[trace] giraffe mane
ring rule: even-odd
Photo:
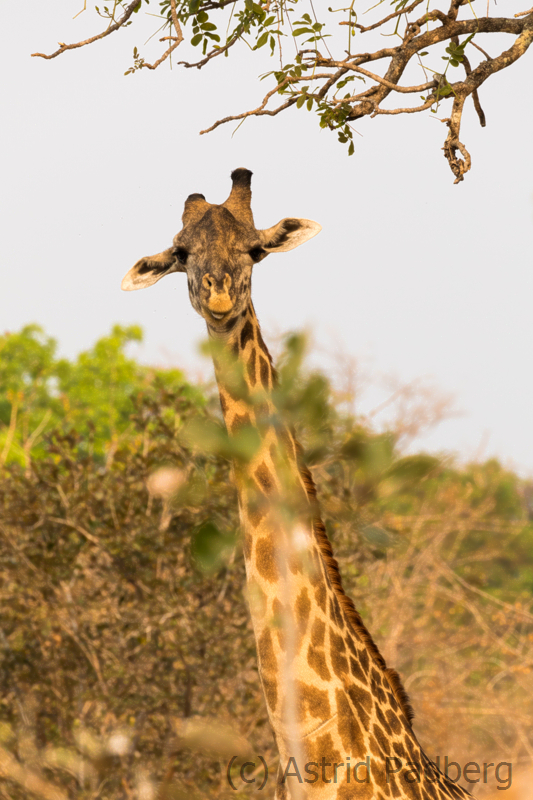
[[[315,510],[313,522],[313,529],[330,583],[351,627],[360,637],[374,661],[384,674],[399,705],[407,721],[411,725],[415,715],[408,695],[403,685],[399,674],[395,669],[388,667],[384,658],[365,625],[351,598],[345,593],[337,561],[333,555],[332,547],[323,521],[320,515],[316,486],[310,471],[305,463],[302,447],[291,430],[296,450],[298,467],[309,499]],[[274,385],[278,383],[278,375],[267,347],[262,337],[258,323],[257,327],[259,341],[270,363]]]

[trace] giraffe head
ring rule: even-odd
[[[308,219],[285,218],[269,229],[259,230],[255,227],[251,207],[251,171],[240,168],[231,173],[232,188],[228,199],[221,205],[209,204],[202,194],[192,194],[186,200],[182,219],[183,229],[176,235],[170,248],[154,256],[141,258],[127,273],[122,282],[122,289],[128,291],[148,287],[172,272],[187,272],[189,296],[193,307],[206,321],[213,332],[227,333],[235,324],[240,314],[248,307],[251,297],[251,275],[253,266],[264,259],[269,253],[289,251],[316,235],[322,229],[319,224]]]

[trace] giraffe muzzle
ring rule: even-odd
[[[204,275],[202,279],[202,286],[208,295],[206,306],[212,317],[218,320],[222,319],[233,307],[233,302],[229,295],[229,291],[232,281],[229,275],[225,273],[223,281],[223,287],[222,291],[218,291],[214,278],[208,274]]]

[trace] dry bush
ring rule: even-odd
[[[60,800],[245,797],[253,790],[234,793],[226,784],[225,766],[231,754],[261,753],[274,769],[276,754],[257,674],[254,641],[243,592],[245,580],[237,528],[236,502],[228,461],[219,454],[200,452],[182,435],[189,421],[200,416],[203,424],[219,425],[216,399],[203,410],[182,395],[155,388],[138,399],[129,431],[103,460],[94,457],[84,436],[63,430],[45,440],[46,457],[33,461],[30,469],[10,463],[0,482],[0,607],[0,797],[16,800],[33,796]],[[326,524],[338,556],[345,584],[390,663],[400,669],[417,711],[415,729],[429,755],[465,762],[512,761],[516,770],[532,758],[533,726],[531,673],[533,632],[530,597],[533,572],[528,488],[494,461],[457,471],[426,455],[400,457],[394,433],[375,434],[335,408],[326,379],[316,373],[293,385],[293,402],[285,405],[299,417],[318,486]],[[493,782],[472,787],[477,794],[497,788]]]

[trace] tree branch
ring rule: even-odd
[[[66,51],[79,48],[91,44],[96,41],[106,37],[120,28],[127,22],[135,10],[143,0],[134,0],[126,8],[124,13],[120,20],[113,24],[105,31],[86,40],[69,45],[60,42],[60,49],[49,55],[41,53],[32,53],[31,57],[40,57],[48,60],[56,57]]]

